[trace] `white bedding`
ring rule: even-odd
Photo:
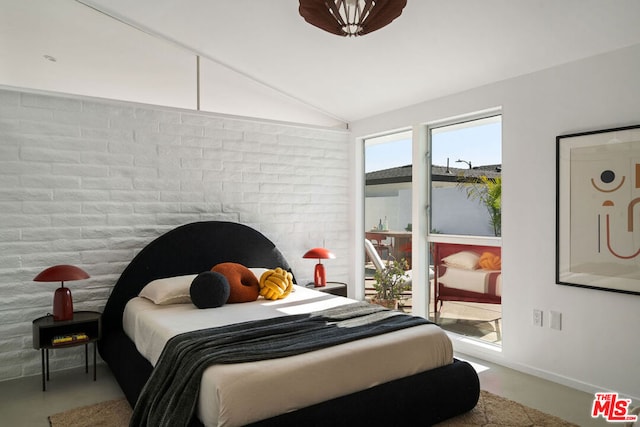
[[[501,275],[499,270],[490,270],[476,269],[474,270],[451,267],[447,267],[445,273],[437,280],[442,284],[448,287],[462,290],[492,295],[501,296]]]
[[[212,366],[204,372],[199,396],[198,415],[205,426],[228,426],[243,425],[364,389],[395,379],[411,375],[451,363],[453,359],[452,343],[442,329],[435,325],[422,325],[411,328],[286,358],[239,364]],[[183,332],[245,321],[316,311],[349,303],[353,300],[296,286],[295,291],[283,300],[270,301],[260,298],[252,303],[228,304],[218,308],[200,310],[191,304],[158,305],[139,297],[130,300],[125,309],[123,321],[125,332],[134,341],[139,352],[155,365],[166,342],[173,336]]]

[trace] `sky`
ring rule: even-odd
[[[456,168],[467,168],[468,164],[455,162],[460,159],[471,162],[472,166],[478,166],[502,163],[501,156],[501,121],[490,120],[484,123],[474,126],[450,126],[434,129],[432,137],[432,164],[440,166],[446,166],[449,157],[449,166]],[[365,172],[373,171],[411,164],[412,151],[411,146],[411,139],[402,139],[397,141],[374,144],[365,144]]]

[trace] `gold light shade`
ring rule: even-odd
[[[400,16],[406,4],[406,0],[299,0],[299,12],[306,22],[330,33],[342,36],[361,36],[377,30],[389,24],[395,19]]]

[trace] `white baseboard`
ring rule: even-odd
[[[482,342],[476,339],[472,339],[456,334],[448,333],[453,343],[454,351],[462,356],[467,355],[474,358],[479,359],[499,365],[553,382],[559,384],[594,395],[597,392],[616,392],[620,393],[621,397],[631,399],[635,402],[640,402],[640,397],[634,396],[626,395],[618,390],[611,390],[605,387],[600,386],[582,381],[578,379],[568,377],[552,372],[509,360],[505,357],[500,346]]]

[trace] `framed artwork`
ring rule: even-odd
[[[556,142],[556,283],[640,295],[640,125],[558,136]]]

